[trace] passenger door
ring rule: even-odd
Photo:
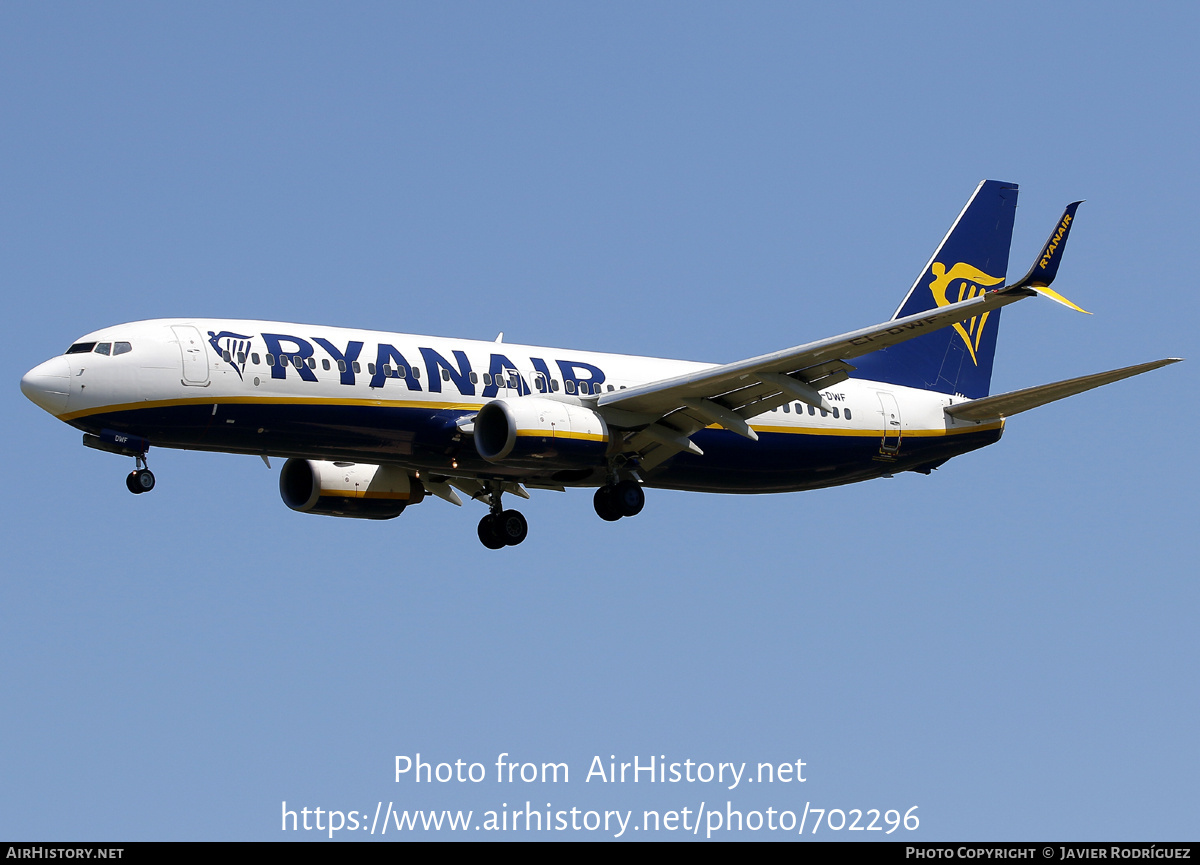
[[[182,383],[187,386],[209,386],[209,373],[205,343],[197,329],[192,326],[178,325],[171,327],[179,343],[182,359]]]
[[[902,434],[901,416],[898,404],[892,393],[878,390],[877,394],[881,404],[882,426],[882,436],[880,452],[886,455],[896,455],[900,449]]]

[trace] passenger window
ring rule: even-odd
[[[553,392],[557,392],[559,389],[559,384],[557,380],[551,379],[551,388]]]
[[[337,362],[339,372],[344,373],[347,371],[347,365],[345,359],[339,359]]]
[[[415,379],[420,379],[421,375],[421,371],[419,367],[412,367],[410,370],[411,376]]]
[[[620,388],[618,389],[622,390],[626,389],[626,386],[620,386]]]
[[[94,350],[96,353],[107,356],[111,354],[111,343],[103,342],[97,344]]]
[[[310,357],[307,359],[307,363],[310,369],[316,369],[316,360],[314,357]]]
[[[352,366],[353,372],[357,374],[361,372],[361,364],[357,361],[353,361]]]
[[[232,356],[228,350],[223,350],[221,353],[223,361],[227,363],[232,362]]]
[[[243,351],[239,351],[237,354],[238,364],[245,364],[246,360],[246,353]]]
[[[259,357],[258,353],[251,353],[251,360],[254,365],[258,365],[260,361],[260,357]]]
[[[811,416],[815,415],[815,410],[814,406],[810,405],[808,407],[808,414]]]
[[[477,373],[472,371],[469,375],[469,380],[472,385],[477,384],[479,380]]]
[[[837,407],[833,407],[832,410],[832,414],[835,419],[839,419],[839,410]]]
[[[373,376],[376,374],[375,364],[371,363],[368,363],[368,373]]]
[[[266,363],[267,367],[273,367],[275,364],[275,356],[269,353],[265,355]]]
[[[491,377],[490,373],[483,373],[482,377],[484,386],[488,386],[491,385]]]
[[[130,352],[132,350],[131,343],[127,342],[116,342],[114,345],[113,355],[119,355]]]
[[[582,394],[590,394],[590,387],[589,383],[585,381],[579,383],[579,392]]]
[[[392,369],[390,364],[383,364],[381,368],[384,377],[392,377]]]
[[[298,355],[293,355],[292,358],[292,362],[296,369],[300,369],[304,363],[304,359]]]
[[[568,394],[573,394],[575,391],[575,383],[569,380],[565,382],[565,392]]]
[[[331,366],[329,359],[322,359],[322,366],[323,370],[329,370]]]
[[[844,411],[844,418],[847,420],[851,420],[852,418],[850,409],[846,408]]]
[[[451,378],[449,370],[443,368],[441,371],[441,376],[443,381],[450,381]]]
[[[608,392],[613,392],[614,390],[614,386],[610,384],[607,387]]]
[[[791,407],[790,408],[790,403],[785,403],[782,407],[784,413],[790,413]]]
[[[801,403],[795,403],[795,409],[797,414],[803,414],[804,408]]]
[[[820,411],[820,413],[823,418],[828,416],[828,411],[822,408]]]
[[[541,375],[537,375],[534,379],[534,387],[540,392],[545,392],[545,380]]]

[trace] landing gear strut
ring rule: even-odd
[[[644,508],[645,498],[644,492],[638,481],[626,480],[615,484],[611,484],[598,488],[594,496],[594,506],[597,514],[606,521],[615,521],[623,517],[636,516]]]
[[[155,485],[155,479],[153,473],[148,469],[144,455],[140,455],[136,458],[136,468],[126,477],[126,486],[131,493],[139,494],[151,491]]]
[[[485,547],[495,550],[507,546],[515,546],[524,541],[528,532],[528,525],[526,519],[519,511],[513,509],[503,510],[501,503],[502,486],[500,482],[491,482],[488,486],[488,500],[491,512],[481,519],[478,526],[478,537]]]

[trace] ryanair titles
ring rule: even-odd
[[[240,377],[248,366],[265,362],[274,381],[294,377],[307,382],[318,382],[317,369],[335,371],[342,385],[353,386],[367,376],[370,389],[382,389],[390,379],[402,379],[409,390],[439,393],[452,388],[463,396],[495,397],[502,390],[511,395],[558,391],[560,384],[567,393],[599,393],[607,377],[603,369],[589,362],[554,358],[555,373],[545,358],[532,357],[520,365],[504,353],[490,352],[485,372],[474,369],[466,352],[453,348],[450,359],[431,347],[410,348],[408,355],[391,343],[376,343],[370,350],[364,341],[350,340],[342,346],[324,337],[307,338],[285,333],[261,333],[256,337],[224,331],[208,331],[209,342]]]
[[[1066,213],[1048,243],[1039,262],[1039,268],[1044,270],[1053,258],[1056,250],[1068,231],[1073,218],[1070,213]]]

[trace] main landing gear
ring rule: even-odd
[[[631,517],[640,513],[645,503],[644,491],[638,481],[626,480],[615,484],[610,484],[597,489],[594,498],[594,507],[598,516],[607,521],[615,521],[623,517]]]
[[[147,467],[144,455],[136,457],[136,468],[126,477],[126,486],[131,493],[139,494],[151,491],[155,485],[155,478],[152,472]]]
[[[491,511],[481,519],[478,526],[478,537],[485,547],[495,550],[507,546],[515,546],[524,541],[528,532],[528,525],[526,519],[519,511],[513,509],[503,510],[501,503],[502,485],[498,482],[491,482],[488,486],[487,497]]]

